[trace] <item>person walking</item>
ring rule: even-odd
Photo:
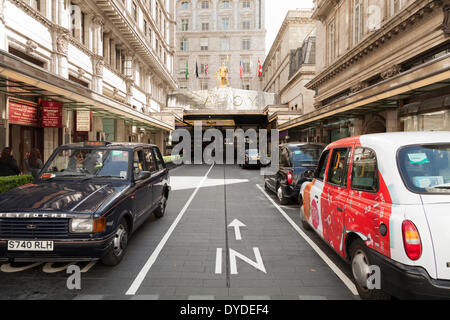
[[[2,152],[0,158],[0,176],[8,176],[19,175],[21,172],[18,166],[16,161],[13,156],[13,151],[11,148],[7,147],[2,150]]]
[[[41,154],[38,148],[33,148],[30,152],[28,157],[26,158],[24,162],[27,172],[32,174],[33,178],[36,178],[38,174],[43,167],[43,163],[41,159]]]

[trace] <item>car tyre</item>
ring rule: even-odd
[[[281,185],[278,185],[277,190],[277,196],[281,205],[284,205],[288,204],[289,200],[284,197]]]
[[[126,219],[122,217],[116,231],[113,241],[113,245],[109,252],[101,260],[103,264],[110,266],[114,266],[119,264],[122,260],[125,254],[128,242],[129,232],[129,227]]]
[[[369,289],[366,284],[369,276],[369,271],[368,267],[372,265],[369,256],[367,247],[361,239],[357,239],[351,243],[350,248],[350,252],[351,266],[352,272],[357,290],[361,298],[369,300],[388,300],[392,297],[382,290],[374,289]]]
[[[159,219],[163,217],[164,216],[167,204],[167,197],[164,195],[159,204],[157,208],[154,212],[155,217]]]

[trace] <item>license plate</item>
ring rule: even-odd
[[[53,251],[54,247],[54,242],[52,241],[37,241],[33,240],[29,241],[15,240],[8,240],[8,251]]]

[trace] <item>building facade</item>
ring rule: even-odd
[[[178,82],[180,89],[191,91],[206,90],[219,86],[216,74],[223,62],[228,68],[229,76],[229,86],[233,88],[260,91],[260,80],[258,76],[258,59],[263,64],[265,56],[265,0],[177,0],[176,6],[177,18],[176,43],[176,58],[174,64],[174,74]]]
[[[295,134],[311,141],[330,142],[344,137],[369,133],[399,131],[450,130],[450,71],[450,3],[446,0],[433,1],[429,0],[316,0],[313,17],[316,21],[316,76],[305,86],[315,91],[314,110],[284,124],[280,129],[288,131],[290,136]]]
[[[157,143],[163,150],[168,134],[174,127],[174,119],[160,114],[167,105],[167,95],[177,88],[173,75],[175,35],[175,0],[148,0],[144,1],[122,0],[99,1],[95,0],[0,0],[0,147],[9,146],[13,148],[16,159],[22,163],[26,153],[35,147],[40,148],[45,161],[56,146],[64,143],[99,140]],[[48,120],[50,112],[55,112],[53,122]]]
[[[315,21],[311,18],[312,14],[312,10],[289,10],[276,37],[263,66],[262,85],[264,91],[273,93],[277,95],[279,99],[279,106],[270,106],[268,109],[269,121],[272,128],[277,128],[282,124],[298,117],[313,110],[314,91],[304,87],[315,76]]]

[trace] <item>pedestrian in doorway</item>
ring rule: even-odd
[[[2,150],[2,152],[0,158],[0,176],[9,176],[18,175],[21,173],[16,161],[13,156],[13,151],[11,148],[7,147]]]
[[[33,178],[36,178],[43,167],[43,164],[41,154],[39,150],[40,149],[34,148],[29,152],[29,156],[24,161],[27,172],[32,174]]]

